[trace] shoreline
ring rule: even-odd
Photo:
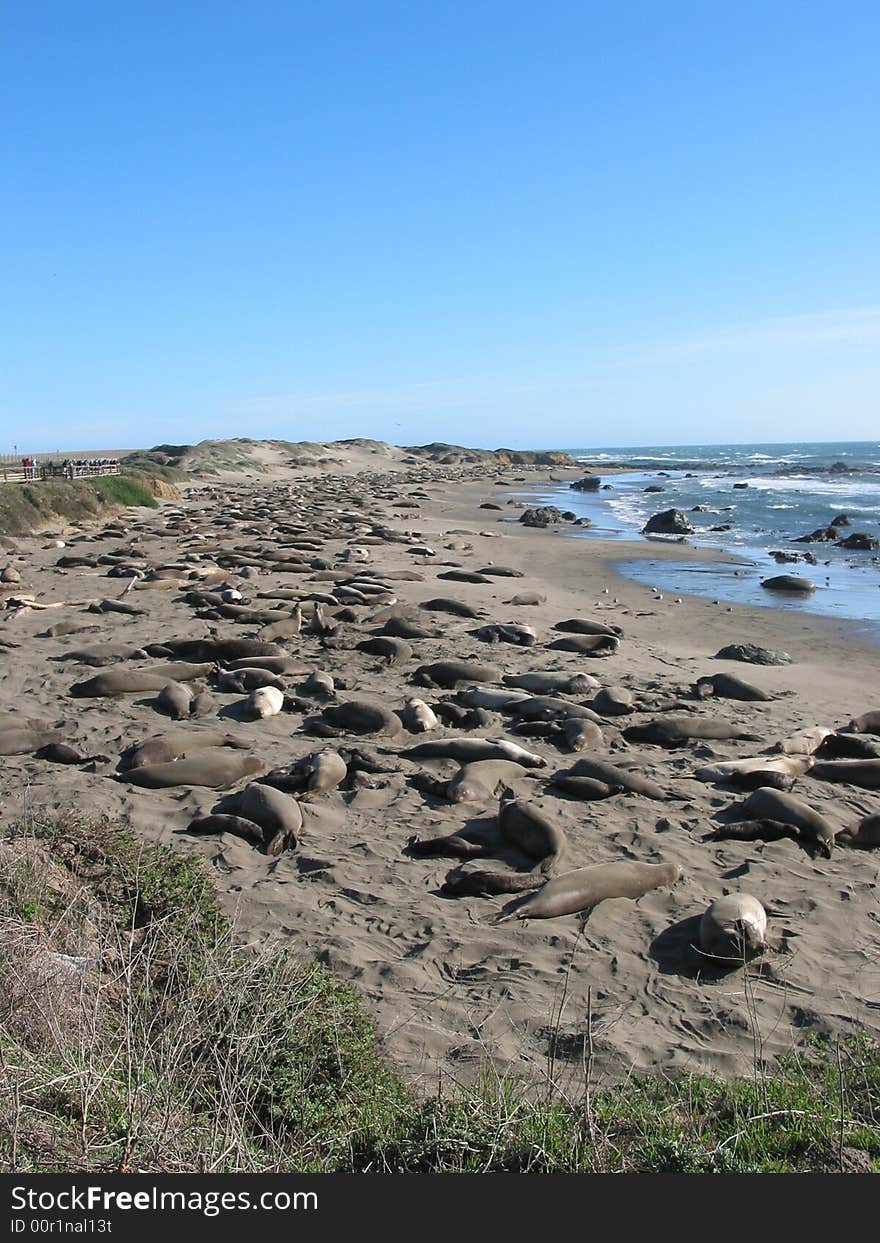
[[[644,580],[625,571],[626,563],[651,561],[740,567],[748,572],[731,584],[729,576],[719,572],[704,592],[688,591],[687,580],[662,569],[658,571],[659,592],[687,596],[692,600],[711,599],[722,604],[805,615],[849,626],[852,640],[880,646],[880,615],[867,617],[857,609],[861,597],[874,604],[873,586],[880,590],[880,582],[865,587],[848,576],[868,574],[872,568],[866,561],[851,568],[839,564],[831,568],[835,592],[843,581],[852,602],[844,602],[847,612],[833,613],[834,603],[817,609],[824,600],[814,592],[808,599],[769,592],[756,593],[756,579],[787,572],[787,567],[778,563],[761,546],[728,548],[710,543],[703,532],[684,537],[643,536],[638,528],[612,514],[621,534],[605,538],[602,526],[597,531],[558,524],[554,529],[566,539],[583,540],[598,548],[606,563],[613,562],[613,573],[628,581],[640,583]],[[558,480],[555,488],[524,488],[511,492],[511,498],[516,504],[553,505],[566,510],[566,499],[573,500],[564,480]],[[580,506],[583,513],[595,520],[595,510],[611,515],[607,501],[597,494],[588,494],[594,503]],[[623,468],[605,472],[610,478],[633,472]],[[790,572],[811,574],[811,567],[792,566]],[[819,593],[829,590],[829,578],[818,589]],[[582,476],[584,471],[571,471],[572,481]],[[779,542],[790,545],[791,538]],[[822,576],[812,571],[817,580]]]

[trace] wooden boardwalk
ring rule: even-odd
[[[117,458],[72,458],[58,459],[27,455],[23,457],[10,455],[0,455],[0,483],[14,483],[19,484],[64,479],[68,480],[121,474],[121,461]]]

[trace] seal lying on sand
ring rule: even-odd
[[[699,928],[699,939],[701,952],[711,958],[727,961],[743,962],[763,953],[767,947],[766,938],[767,914],[759,900],[748,894],[732,894],[714,900],[702,916]]]
[[[880,814],[871,814],[861,820],[855,832],[844,830],[838,833],[834,844],[840,843],[860,849],[871,849],[880,847]]]
[[[605,761],[583,758],[576,761],[566,775],[572,777],[587,777],[634,793],[638,793],[655,800],[666,800],[667,794],[656,782],[640,774]]]
[[[246,750],[249,743],[215,730],[177,730],[153,737],[128,748],[123,752],[120,762],[121,770],[133,769],[156,764],[169,763],[190,752],[204,748],[223,747]]]
[[[499,916],[494,922],[499,923],[513,919],[552,918],[588,910],[607,899],[623,897],[636,899],[656,888],[674,885],[682,877],[682,869],[675,863],[649,864],[627,861],[600,864],[575,870],[547,882],[539,891],[512,910]]]
[[[557,623],[553,626],[554,630],[572,634],[620,637],[623,633],[621,628],[617,626],[611,626],[588,619],[574,618]]]
[[[419,775],[412,780],[418,787],[433,795],[454,803],[491,800],[495,796],[499,786],[526,775],[526,769],[510,760],[479,760],[462,766],[456,775],[448,781],[438,781],[424,775]]]
[[[272,770],[262,778],[260,784],[266,784],[288,793],[298,795],[303,801],[334,789],[346,778],[348,768],[342,757],[335,751],[328,750],[308,755],[289,765]]]
[[[12,756],[24,754],[31,754],[53,744],[61,743],[61,733],[57,730],[36,729],[25,727],[7,728],[0,731],[0,756]]]
[[[739,807],[744,819],[773,820],[797,827],[808,841],[812,839],[826,856],[830,857],[837,831],[827,819],[803,801],[787,793],[762,787],[752,793]]]
[[[629,726],[624,732],[625,740],[652,743],[669,748],[678,747],[694,739],[763,741],[759,735],[724,721],[692,716],[678,716],[657,719],[641,724]]]
[[[512,791],[506,789],[502,794],[498,815],[498,825],[502,842],[520,850],[540,866],[540,871],[546,875],[555,867],[566,847],[566,839],[561,829],[553,823],[545,813],[523,800],[516,799]],[[489,843],[472,841],[459,833],[425,840],[414,837],[408,842],[409,849],[416,855],[448,854],[465,858],[482,857],[492,853],[493,848]]]
[[[835,783],[843,782],[867,789],[880,789],[880,759],[867,759],[863,760],[816,761],[810,770],[810,776],[818,780]]]
[[[555,650],[573,652],[585,656],[597,658],[613,655],[619,648],[619,639],[614,635],[594,635],[572,634],[566,637],[556,640],[547,645],[548,650]]]
[[[534,694],[543,695],[586,694],[600,686],[598,680],[591,675],[581,672],[572,673],[557,671],[536,671],[523,674],[513,675],[505,674],[502,679],[505,686],[522,689]]]
[[[223,788],[234,784],[246,776],[252,776],[265,771],[265,764],[256,757],[249,754],[232,755],[218,750],[211,749],[194,755],[186,755],[173,762],[154,764],[128,770],[117,775],[118,779],[128,781],[147,788],[169,788],[183,785],[204,786],[212,788]]]
[[[546,759],[528,751],[505,739],[448,738],[429,741],[401,751],[401,756],[409,759],[430,758],[451,758],[465,764],[481,760],[510,760],[524,767],[546,767]]]
[[[359,700],[352,700],[347,702],[329,706],[323,710],[322,717],[325,726],[330,726],[329,730],[320,729],[320,723],[313,723],[311,727],[312,731],[332,736],[336,731],[360,734],[375,734],[389,736],[394,736],[402,731],[402,724],[400,719],[394,712],[382,705]]]
[[[499,682],[501,678],[500,671],[495,667],[468,660],[449,660],[421,666],[414,672],[413,679],[417,684],[428,687],[454,688],[458,682]]]
[[[705,698],[713,695],[736,700],[761,702],[770,701],[773,696],[733,675],[722,673],[698,678],[691,689],[697,698]]]

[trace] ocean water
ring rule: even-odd
[[[695,530],[687,542],[721,550],[742,559],[739,565],[716,562],[697,564],[647,558],[619,563],[623,574],[666,592],[699,595],[734,602],[820,614],[861,623],[866,633],[880,640],[880,553],[846,550],[827,543],[798,544],[793,541],[846,513],[850,524],[840,527],[842,536],[858,532],[880,537],[880,442],[814,443],[578,449],[569,450],[593,475],[612,465],[626,469],[602,479],[611,486],[596,493],[579,493],[565,486],[546,493],[538,500],[592,519],[590,530],[574,528],[571,537],[653,541],[640,533],[650,515],[671,508],[682,510]],[[812,579],[818,589],[807,597],[782,595],[760,587],[761,579],[778,574],[791,574]],[[819,563],[778,564],[771,551],[814,555]],[[664,489],[646,493],[648,487]]]

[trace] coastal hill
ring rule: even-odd
[[[194,444],[160,444],[148,450],[137,450],[124,456],[125,474],[182,479],[186,476],[213,477],[231,474],[249,476],[284,473],[306,469],[328,468],[338,473],[348,473],[397,465],[405,466],[423,462],[454,466],[494,462],[500,467],[525,464],[571,466],[575,463],[567,453],[550,451],[484,450],[435,442],[427,445],[402,447],[371,439],[357,438],[329,442],[236,439],[207,440]]]

